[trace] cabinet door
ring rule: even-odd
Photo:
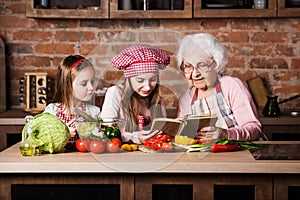
[[[256,9],[252,8],[252,5],[239,4],[235,3],[230,4],[220,3],[212,4],[210,0],[194,0],[194,17],[197,18],[236,18],[245,17],[250,18],[271,17],[276,17],[276,0],[267,0],[267,7],[264,9]],[[234,2],[240,2],[238,1],[231,1]],[[247,2],[245,1],[240,1],[243,2]]]
[[[274,180],[274,200],[280,200],[284,199],[293,200],[299,200],[300,198],[300,176],[299,174],[283,175],[277,174],[279,175],[275,175]]]
[[[26,3],[26,17],[43,18],[67,18],[90,19],[95,19],[108,18],[108,5],[109,1],[97,0],[90,1],[74,0],[67,1],[61,0],[45,0],[48,6],[44,7],[40,4],[41,1],[32,0],[28,0]]]
[[[163,0],[165,1],[159,0],[111,0],[110,9],[110,18],[115,19],[161,19],[182,18],[192,18],[192,0]]]
[[[300,3],[299,1],[287,0],[278,0],[278,17],[300,17]]]
[[[241,199],[250,200],[272,200],[272,175],[242,174],[158,174],[146,175],[142,174],[135,177],[135,195],[136,199],[152,200],[169,199],[187,200],[196,199],[207,200],[216,199],[226,199],[229,195],[231,200]]]

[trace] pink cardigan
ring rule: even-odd
[[[238,127],[230,128],[228,130],[228,139],[235,140],[256,140],[260,138],[262,134],[260,121],[258,120],[256,107],[254,103],[251,95],[248,90],[240,79],[228,76],[222,76],[219,80],[221,84],[222,92],[226,101],[226,102],[231,109],[238,125]],[[188,114],[192,114],[191,105],[190,105],[192,98],[189,90],[180,97],[178,104],[178,117],[182,117]]]

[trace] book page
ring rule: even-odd
[[[202,129],[204,127],[210,126],[214,126],[217,120],[217,117],[210,117],[204,116],[206,117],[200,116],[189,116],[184,120],[186,121],[186,125],[185,126],[181,132],[180,135],[189,137],[190,138],[195,138],[196,133]]]
[[[184,124],[184,123],[178,120],[166,118],[158,118],[154,119],[151,129],[152,131],[156,130],[160,130],[165,134],[167,134],[171,136],[174,136],[178,134],[182,131]]]

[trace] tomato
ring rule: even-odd
[[[162,149],[166,151],[171,151],[173,148],[172,143],[166,142],[165,141],[162,145]]]
[[[90,147],[90,151],[96,154],[98,154],[104,152],[105,148],[105,142],[103,141],[98,141],[95,140],[91,141],[91,142],[89,146]]]
[[[80,152],[88,152],[88,146],[90,141],[86,140],[83,140],[80,138],[76,140],[76,149]]]
[[[120,139],[118,138],[112,138],[111,141],[112,143],[119,147],[121,147],[122,143]]]
[[[173,136],[167,135],[168,134],[159,133],[161,134],[157,134],[151,138],[154,139],[161,140],[165,142],[169,142],[173,140]]]
[[[120,151],[120,147],[114,144],[114,143],[110,141],[106,143],[106,150],[111,153],[115,153]]]

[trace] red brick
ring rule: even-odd
[[[282,85],[278,86],[275,90],[274,88],[274,94],[284,94],[279,96],[281,97],[279,98],[284,99],[291,96],[299,94],[300,88],[300,84],[296,85]]]
[[[26,28],[26,21],[24,24],[24,19],[21,19],[23,18],[18,16],[4,15],[0,15],[0,27],[13,28]]]
[[[59,31],[57,32],[56,33],[56,38],[55,36],[56,41],[63,42],[70,42],[85,41],[90,41],[95,40],[95,33],[93,32],[87,31],[89,32],[75,31]]]
[[[253,68],[259,68],[276,69],[286,69],[288,68],[288,64],[284,59],[276,58],[271,59],[261,58],[255,58],[250,61],[250,67]]]
[[[48,54],[74,54],[74,50],[75,48],[73,44],[38,44],[35,46],[35,50],[37,53]]]
[[[227,67],[228,68],[239,68],[243,69],[245,66],[245,59],[242,58],[230,57],[229,60]]]
[[[95,54],[102,53],[100,54],[98,55],[104,55],[102,54],[104,52],[99,50],[101,50],[101,48],[99,48],[99,45],[93,44],[81,44],[79,48],[79,50],[80,54],[84,55],[87,56],[85,55]]]
[[[219,39],[223,42],[227,42],[240,43],[247,42],[249,41],[249,37],[248,32],[222,32],[217,35],[218,40]]]
[[[256,56],[258,55],[263,56],[261,55],[269,56],[273,55],[273,49],[271,45],[260,45],[262,44],[257,45],[249,44],[244,44],[236,43],[231,46],[231,56],[238,56],[236,55],[245,56]]]
[[[42,19],[37,21],[39,29],[40,28],[46,29],[48,28],[55,29],[66,28],[64,29],[70,28],[74,28],[78,27],[78,21],[76,20],[70,20],[52,19]]]
[[[292,44],[293,43],[299,43],[300,41],[300,33],[295,33],[291,35]]]
[[[275,48],[276,46],[275,50],[275,54],[283,56],[287,56],[291,57],[295,56],[294,51],[296,51],[295,48],[291,47],[292,46],[282,45],[276,45]]]
[[[232,20],[230,24],[231,24],[231,29],[234,30],[243,30],[241,31],[248,30],[254,31],[263,30],[267,30],[269,26],[269,25],[265,20],[255,19],[250,19],[252,20],[246,19],[235,19],[237,20]]]
[[[299,71],[300,67],[300,58],[292,58],[291,63],[291,69],[298,69]]]
[[[123,76],[123,72],[121,71],[108,71],[104,74],[103,79],[109,83],[116,83],[116,80],[120,80]]]
[[[208,20],[203,20],[201,23],[201,24],[204,29],[219,30],[223,30],[227,29],[227,27],[228,23],[225,21],[210,19],[206,19]]]
[[[52,39],[52,34],[51,32],[37,31],[32,31],[23,30],[12,33],[12,36],[14,40],[27,41],[48,41]]]
[[[270,42],[275,43],[279,43],[288,42],[288,37],[289,39],[288,33],[272,32],[254,32],[253,35],[250,40],[253,42],[261,42],[266,43]]]
[[[25,13],[26,9],[26,7],[24,3],[20,2],[16,2],[16,3],[9,4],[7,9],[13,13],[16,14],[21,14]]]
[[[300,78],[300,72],[295,71],[294,73],[290,73],[290,71],[284,70],[286,71],[281,71],[276,73],[276,75],[278,78],[278,80],[283,81],[300,81],[299,76]]]
[[[13,57],[11,60],[11,65],[15,67],[25,67],[30,66],[42,68],[43,67],[49,67],[50,65],[50,59],[49,57],[45,57],[29,56],[19,56],[17,57]]]

